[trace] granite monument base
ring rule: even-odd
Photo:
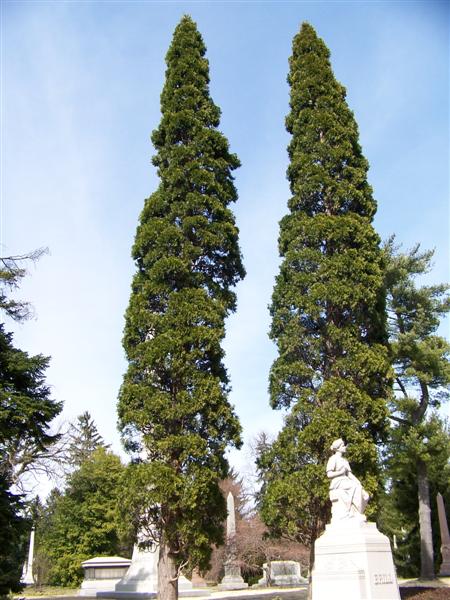
[[[400,600],[399,592],[389,539],[378,531],[375,523],[369,523],[362,519],[354,518],[328,524],[324,533],[315,541],[315,560],[312,575],[312,600],[328,600],[345,598],[345,600]]]
[[[222,591],[225,590],[236,590],[248,588],[248,584],[244,580],[241,575],[241,570],[239,565],[229,564],[225,564],[224,568],[225,574],[222,580],[218,586],[218,589]]]

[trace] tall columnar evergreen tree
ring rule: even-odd
[[[161,185],[146,201],[140,219],[132,252],[137,267],[128,308],[123,342],[129,364],[119,395],[119,419],[126,445],[132,450],[140,449],[145,455],[144,461],[131,469],[130,482],[136,484],[133,500],[138,528],[147,526],[148,533],[160,543],[159,576],[159,596],[168,600],[177,596],[177,569],[184,565],[206,567],[210,553],[210,545],[221,541],[226,508],[217,483],[227,475],[228,466],[224,454],[227,444],[240,445],[240,425],[227,399],[229,384],[223,361],[224,320],[237,304],[232,288],[244,274],[238,242],[238,231],[229,204],[238,198],[231,173],[240,165],[237,155],[230,153],[227,140],[219,130],[220,111],[209,95],[209,67],[202,38],[191,18],[185,15],[177,26],[167,56],[166,79],[161,97],[162,120],[151,137],[157,152],[152,161],[158,170]]]
[[[377,207],[367,180],[368,163],[359,146],[357,124],[346,102],[346,90],[333,76],[327,47],[309,24],[304,23],[294,39],[288,81],[291,87],[290,110],[286,120],[287,131],[293,136],[288,148],[290,162],[287,173],[292,195],[288,203],[289,212],[280,222],[279,250],[283,260],[276,280],[270,309],[272,320],[270,336],[278,345],[278,357],[273,363],[270,374],[271,407],[292,409],[279,438],[259,461],[264,480],[263,516],[275,533],[288,535],[311,545],[328,516],[327,484],[324,469],[332,440],[342,436],[349,445],[349,460],[371,494],[377,490],[377,442],[383,434],[387,414],[386,401],[390,381],[386,342],[382,255],[372,221]]]

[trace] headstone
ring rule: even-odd
[[[263,577],[258,582],[257,586],[260,587],[277,586],[286,587],[303,585],[308,583],[308,580],[301,576],[300,564],[298,561],[273,561],[263,564]]]
[[[82,565],[84,572],[84,578],[79,592],[79,596],[84,596],[95,597],[97,592],[114,590],[115,586],[125,574],[132,560],[121,557],[114,556],[112,557],[96,557],[83,562]]]
[[[368,523],[363,513],[368,500],[368,495],[358,480],[352,473],[349,463],[343,456],[346,450],[344,442],[340,439],[333,442],[331,448],[335,453],[327,463],[327,475],[330,480],[330,499],[332,503],[332,518],[325,531],[315,542],[315,560],[312,572],[312,600],[325,600],[345,598],[345,600],[400,600],[399,592],[389,539],[378,531],[375,523]]]
[[[241,569],[239,565],[236,561],[236,539],[235,508],[233,495],[230,491],[227,497],[227,521],[225,558],[224,569],[225,573],[223,578],[218,587],[221,590],[233,590],[244,589],[248,587],[248,585],[243,579],[241,573]]]
[[[450,538],[447,521],[444,502],[442,496],[439,492],[437,495],[437,502],[441,541],[441,548],[442,562],[440,567],[439,576],[450,576]]]
[[[34,585],[33,570],[34,549],[35,531],[34,527],[33,527],[30,534],[29,551],[27,560],[23,568],[21,582],[26,585]]]

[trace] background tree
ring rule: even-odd
[[[44,503],[38,502],[33,502],[33,523],[35,526],[35,542],[33,566],[33,575],[38,586],[49,583],[51,570],[51,560],[46,550],[46,545],[48,542],[49,533],[52,529],[59,503],[63,493],[59,488],[55,487],[49,493]]]
[[[20,486],[20,480],[42,454],[47,453],[49,449],[60,437],[49,432],[49,424],[61,411],[63,403],[54,401],[50,396],[50,390],[45,380],[45,371],[49,363],[49,358],[41,355],[30,356],[25,352],[14,347],[12,334],[5,332],[4,325],[0,323],[0,472],[13,484]]]
[[[389,364],[387,356],[383,280],[383,258],[372,222],[377,207],[367,177],[368,164],[359,146],[357,124],[345,100],[345,88],[335,80],[330,63],[328,49],[309,24],[304,23],[294,39],[288,81],[291,87],[290,112],[286,120],[287,131],[293,136],[288,148],[290,162],[287,173],[292,194],[288,204],[290,211],[280,222],[279,250],[283,260],[275,283],[270,310],[272,317],[270,336],[277,344],[279,354],[270,371],[270,396],[273,409],[291,409],[281,433],[268,452],[262,455],[259,465],[265,476],[265,490],[260,513],[271,530],[312,546],[328,517],[328,486],[324,470],[332,439],[343,437],[349,445],[349,460],[368,491],[374,496],[378,486],[378,461],[376,444],[384,434],[387,414],[386,399],[389,393]],[[377,505],[372,500],[371,511]]]
[[[125,469],[118,456],[99,447],[69,476],[67,489],[63,494],[55,490],[49,497],[36,531],[36,550],[40,565],[49,568],[47,574],[48,583],[75,587],[81,583],[83,575],[81,565],[83,561],[96,556],[131,555],[131,545],[128,540],[123,540],[120,534],[121,526],[117,506]]]
[[[396,487],[402,482],[409,481],[407,489],[416,491],[414,506],[418,509],[420,544],[420,573],[423,578],[434,578],[434,557],[431,512],[430,483],[430,467],[437,474],[444,471],[450,457],[450,448],[444,428],[438,419],[429,412],[440,407],[449,397],[450,371],[450,344],[443,337],[436,334],[440,321],[450,310],[449,285],[417,285],[416,278],[430,272],[433,251],[421,252],[418,244],[409,252],[401,253],[391,238],[385,246],[387,261],[386,280],[392,361],[395,369],[395,397],[392,402],[392,418],[398,425],[392,430],[389,466],[398,506],[404,506],[404,496]],[[440,484],[444,487],[441,492],[446,492],[447,484]]]
[[[126,445],[131,450],[144,449],[145,461],[130,468],[130,510],[135,516],[137,529],[145,528],[161,544],[158,572],[160,598],[176,598],[178,569],[182,566],[206,568],[212,544],[223,540],[222,523],[226,515],[226,508],[218,483],[227,476],[228,466],[224,454],[227,444],[240,445],[240,428],[237,418],[227,400],[229,382],[223,362],[224,319],[236,306],[235,294],[231,289],[244,274],[238,243],[238,231],[229,204],[238,198],[231,173],[240,165],[236,155],[230,153],[227,140],[219,130],[220,111],[209,95],[209,67],[202,38],[190,17],[184,16],[177,26],[166,59],[167,64],[166,79],[161,98],[162,120],[151,137],[157,152],[152,161],[158,170],[160,185],[146,202],[140,218],[132,253],[137,269],[133,282],[123,341],[129,365],[119,396],[119,418]]]
[[[87,411],[77,417],[77,423],[70,426],[68,433],[68,462],[73,466],[80,467],[83,462],[88,459],[95,450],[99,447],[108,448],[105,444],[102,437],[98,431],[97,427],[89,412]]]
[[[18,592],[21,588],[20,580],[22,573],[22,569],[26,553],[26,541],[29,530],[29,524],[23,516],[23,512],[24,506],[20,496],[10,492],[10,481],[2,474],[0,474],[0,598],[7,598],[10,591]]]
[[[31,317],[32,313],[32,308],[29,302],[16,300],[10,296],[11,292],[19,288],[21,279],[26,275],[27,271],[25,265],[30,261],[35,264],[42,256],[48,252],[48,248],[41,248],[26,254],[15,256],[0,257],[0,309],[12,319],[18,321],[22,321]]]
[[[433,549],[434,559],[434,571],[438,569],[441,561],[440,552],[441,543],[436,498],[438,491],[442,494],[447,512],[447,520],[450,521],[450,429],[437,415],[432,413],[424,420],[419,428],[406,430],[405,426],[393,427],[388,447],[389,451],[387,465],[388,486],[381,500],[381,509],[378,521],[379,528],[389,536],[393,544],[393,555],[398,574],[403,577],[417,577],[421,575],[421,530],[418,510],[419,506],[417,468],[417,458],[426,462],[431,514],[431,521],[427,532],[433,531],[432,540],[428,542]]]
[[[2,548],[0,558],[0,593],[6,593],[8,587],[13,590],[18,589],[23,561],[25,556],[27,532],[29,525],[23,515],[23,498],[18,492],[25,477],[40,458],[47,454],[54,443],[58,440],[58,436],[50,433],[49,424],[62,411],[62,403],[54,401],[50,396],[50,390],[45,381],[45,371],[48,365],[49,359],[41,355],[32,356],[13,346],[13,336],[5,330],[4,323],[0,323],[0,519],[2,539],[0,540]],[[22,266],[28,258],[34,262],[44,251],[40,250],[20,257],[0,258],[0,310],[9,317],[17,321],[22,321],[30,316],[30,304],[9,298],[8,293],[18,287],[21,278],[25,275],[26,271]]]

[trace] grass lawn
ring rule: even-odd
[[[13,598],[34,597],[62,596],[73,596],[78,594],[78,588],[70,588],[55,586],[28,586],[21,591],[21,592],[13,594]]]

